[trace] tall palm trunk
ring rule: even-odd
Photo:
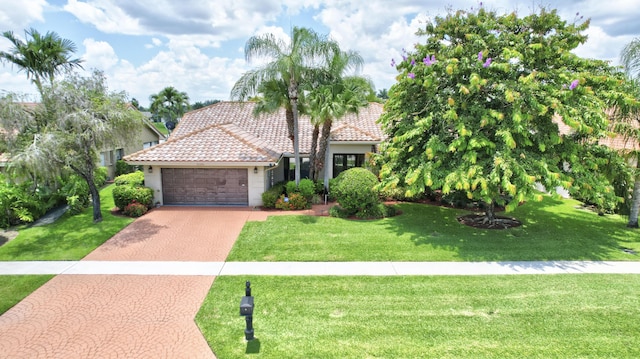
[[[288,133],[288,138],[293,142],[295,137],[294,134],[294,115],[292,110],[290,109],[286,109],[285,112],[286,121],[287,125]]]
[[[298,124],[298,113],[297,104],[298,92],[297,83],[295,82],[295,78],[292,74],[289,86],[289,96],[291,103],[291,107],[293,114],[293,143],[294,151],[295,173],[295,181],[297,187],[300,181],[300,158],[299,147]]]
[[[316,170],[318,173],[324,168],[326,153],[329,141],[330,134],[332,125],[332,120],[328,119],[323,122],[322,129],[322,133],[316,162],[318,163]]]
[[[320,131],[319,124],[315,124],[312,134],[312,139],[311,146],[309,154],[309,162],[310,166],[309,173],[309,178],[313,180],[313,181],[317,181],[319,172],[319,170],[316,170],[317,166],[317,154],[316,154],[318,143],[319,133]]]
[[[635,179],[631,205],[627,227],[634,228],[638,228],[639,226],[638,222],[638,218],[640,206],[640,175],[636,174]],[[636,168],[640,169],[640,157],[635,160],[637,161]]]

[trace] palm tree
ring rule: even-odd
[[[314,181],[323,167],[333,121],[341,118],[348,113],[357,113],[359,109],[368,105],[368,96],[374,92],[372,84],[365,78],[357,76],[351,76],[343,77],[347,71],[353,69],[358,71],[364,62],[358,53],[351,51],[337,53],[331,60],[326,70],[325,75],[308,95],[308,105],[314,127],[310,155],[310,176]],[[316,148],[320,132],[318,127],[322,126],[321,140],[317,153]]]
[[[189,107],[189,96],[184,92],[178,91],[175,87],[169,86],[161,90],[158,94],[154,94],[150,96],[151,105],[150,106],[150,111],[159,117],[165,119],[167,127],[170,131],[173,129],[178,118],[182,117]]]
[[[640,101],[640,38],[636,38],[624,47],[621,53],[621,62],[633,88]],[[633,190],[628,223],[627,226],[633,228],[639,228],[638,219],[640,208],[640,172],[640,154],[636,152],[629,155],[635,157],[636,165],[636,171]],[[640,142],[640,136],[638,133],[638,125],[640,125],[640,109],[636,108],[622,108],[623,116],[628,120],[636,121],[634,125],[628,126],[620,126],[626,128],[624,135],[633,139]]]
[[[257,58],[265,57],[272,60],[265,65],[247,72],[234,84],[230,96],[235,99],[245,100],[258,93],[262,90],[268,96],[263,96],[264,101],[260,110],[271,111],[281,107],[285,108],[289,137],[293,143],[295,162],[295,180],[297,185],[300,180],[300,163],[298,125],[300,86],[305,83],[317,78],[318,69],[339,50],[337,43],[309,29],[294,27],[292,33],[291,41],[287,43],[271,34],[251,37],[245,45],[245,55],[247,62]]]
[[[75,44],[70,40],[60,38],[58,34],[54,32],[48,32],[43,35],[33,28],[25,31],[26,42],[19,39],[10,31],[3,32],[2,36],[9,40],[13,45],[9,52],[0,52],[0,60],[10,63],[18,67],[19,71],[23,71],[27,73],[27,78],[32,80],[41,95],[43,94],[43,80],[47,79],[52,86],[55,76],[66,71],[71,70],[75,67],[81,67],[82,60],[78,58],[74,59],[70,57],[76,50]]]

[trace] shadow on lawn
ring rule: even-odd
[[[403,215],[387,220],[385,226],[401,235],[408,235],[417,247],[428,246],[455,252],[462,261],[559,260],[600,260],[612,258],[612,252],[620,252],[620,242],[637,242],[639,236],[611,217],[602,217],[592,212],[575,208],[575,202],[545,197],[543,201],[526,203],[507,215],[518,219],[524,224],[520,227],[502,230],[492,229],[481,229],[465,226],[457,221],[458,216],[470,213],[469,211],[414,203],[405,203],[400,205]]]

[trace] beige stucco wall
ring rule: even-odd
[[[365,154],[365,161],[369,160],[367,155],[371,153],[371,148],[372,144],[330,144],[329,149],[328,166],[325,166],[324,170],[328,171],[328,177],[333,179],[333,154]]]

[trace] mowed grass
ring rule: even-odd
[[[52,278],[54,276],[48,275],[25,275],[21,276],[0,276],[0,314],[4,313],[31,293]]]
[[[197,316],[196,321],[216,356],[221,359],[238,358],[639,358],[640,350],[637,341],[640,330],[640,300],[637,294],[640,290],[640,275],[592,275],[573,275],[519,276],[405,277],[218,277]],[[239,304],[247,279],[251,280],[255,302],[254,328],[256,340],[247,343],[244,338],[245,319],[239,316]]]
[[[640,256],[622,251],[627,248],[640,253],[640,230],[626,228],[626,219],[616,215],[599,216],[591,211],[580,209],[580,203],[574,200],[564,200],[545,197],[542,202],[530,202],[505,215],[517,218],[524,224],[520,227],[503,230],[478,229],[459,224],[457,217],[471,212],[463,210],[411,203],[400,204],[401,215],[380,220],[364,221],[308,216],[273,216],[264,222],[249,222],[245,226],[227,260],[233,261],[483,261],[536,260],[611,260],[634,261],[640,260]]]
[[[128,217],[114,216],[109,211],[115,207],[113,200],[112,191],[115,185],[109,185],[100,191],[103,222],[93,224],[92,208],[88,208],[80,214],[72,216],[68,212],[55,222],[44,226],[19,229],[19,235],[14,239],[0,246],[0,261],[42,260],[79,260],[131,223],[133,219]]]

